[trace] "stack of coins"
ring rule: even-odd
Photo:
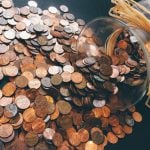
[[[104,54],[99,57],[86,57],[77,55],[76,43],[79,35],[86,22],[81,19],[76,19],[74,15],[70,13],[68,6],[62,5],[58,8],[51,6],[46,10],[39,8],[37,2],[32,0],[28,1],[28,5],[20,8],[14,7],[12,0],[0,0],[0,79],[1,83],[0,96],[0,149],[11,149],[24,150],[28,149],[61,150],[103,150],[108,142],[114,144],[120,139],[124,138],[127,133],[131,135],[135,122],[142,122],[142,115],[138,112],[134,106],[125,111],[114,111],[108,101],[108,96],[114,106],[119,105],[116,94],[118,90],[117,84],[121,82],[135,86],[142,84],[146,77],[146,71],[145,62],[142,58],[142,50],[137,53],[138,43],[134,51],[128,51],[126,44],[129,45],[128,38],[125,41],[125,37],[121,35],[116,45],[115,55],[112,58]]]

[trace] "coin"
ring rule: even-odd
[[[4,0],[6,1],[2,1],[2,3],[1,3],[4,8],[8,8],[12,7],[12,2],[9,0]]]
[[[16,90],[16,86],[13,82],[9,82],[5,84],[2,89],[2,92],[4,96],[12,96]]]
[[[112,144],[116,144],[118,141],[117,135],[116,137],[112,132],[108,132],[107,137],[108,142],[110,142]]]
[[[85,150],[96,150],[97,148],[97,143],[96,145],[93,141],[89,141],[85,143]]]
[[[79,130],[78,129],[78,133],[80,137],[81,142],[83,142],[83,143],[88,141],[89,139],[89,133],[86,129],[82,128]]]
[[[79,72],[75,72],[71,74],[71,80],[75,83],[81,83],[83,79],[82,73],[81,75]]]
[[[104,142],[104,138],[103,134],[97,131],[96,131],[92,133],[91,137],[93,142],[98,145],[103,143]]]
[[[11,97],[2,97],[0,100],[0,106],[3,106],[4,107],[12,103],[13,102],[13,98]]]
[[[62,79],[61,75],[58,74],[51,77],[51,83],[56,86],[60,85],[61,84],[63,79]]]
[[[124,125],[123,128],[123,132],[124,130],[125,134],[131,134],[133,131],[132,127],[128,126],[129,125]]]
[[[44,67],[40,67],[36,69],[36,75],[38,78],[42,78],[46,77],[47,73],[47,71]]]
[[[15,79],[15,84],[20,88],[25,88],[28,84],[28,79],[24,76],[17,76]]]
[[[61,134],[57,132],[56,132],[53,137],[52,140],[54,145],[58,147],[63,143],[63,138]]]
[[[73,132],[71,135],[70,137],[69,135],[69,141],[71,145],[76,146],[77,146],[81,143],[79,135],[77,132]]]
[[[29,88],[32,89],[37,89],[41,86],[41,82],[37,79],[36,78],[34,79],[29,81],[28,84]]]
[[[18,112],[17,107],[15,104],[11,104],[7,105],[4,109],[4,115],[9,118],[15,117]]]
[[[4,32],[5,39],[6,38],[10,40],[14,39],[15,37],[15,32],[16,34],[15,30],[11,29]]]
[[[132,116],[135,121],[137,122],[141,122],[142,120],[142,115],[138,112],[133,112]]]
[[[43,132],[45,128],[45,123],[43,119],[39,118],[35,119],[32,123],[32,128],[33,132],[38,133],[38,134]]]
[[[31,7],[37,7],[38,5],[36,1],[30,0],[29,2],[28,0],[28,5]]]
[[[58,108],[58,109],[60,112],[60,113],[64,114],[68,114],[71,110],[72,109],[70,104],[69,103],[62,100],[59,100],[56,104]]]
[[[38,142],[39,141],[38,134],[37,134],[33,132],[28,132],[25,136],[25,141],[27,145],[31,147],[36,145]]]
[[[13,132],[13,128],[12,125],[8,124],[4,124],[0,126],[0,137],[5,138],[9,137]]]
[[[43,133],[44,138],[48,140],[52,140],[55,134],[55,130],[50,128],[46,128]]]
[[[67,13],[69,10],[67,6],[65,5],[60,5],[60,10],[65,13]]]
[[[9,66],[7,66],[3,68],[2,69],[3,73],[8,76],[13,77],[17,75],[18,73],[18,68],[15,66],[7,65]]]
[[[15,102],[18,108],[23,109],[27,109],[30,105],[30,101],[27,97],[23,95],[20,95],[15,98]]]

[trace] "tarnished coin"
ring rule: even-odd
[[[37,134],[33,132],[28,132],[25,136],[25,141],[27,145],[32,147],[33,146],[34,146],[38,143],[39,139],[38,134]]]
[[[24,76],[17,76],[15,80],[15,84],[20,88],[25,88],[28,84],[28,79]]]
[[[61,76],[61,75],[58,74],[51,77],[51,83],[55,86],[57,86],[61,84],[63,80]]]
[[[15,98],[15,102],[18,108],[23,109],[27,109],[30,105],[30,100],[24,95],[20,95]]]
[[[66,114],[70,113],[71,109],[72,109],[71,106],[68,102],[61,100],[60,100],[55,104],[58,106],[58,110],[61,112],[59,113]]]
[[[4,109],[4,115],[9,118],[15,117],[18,112],[17,106],[14,104],[11,104],[7,105]]]
[[[96,131],[92,133],[91,137],[93,142],[98,145],[103,143],[104,141],[104,135],[101,133],[97,131]]]
[[[56,132],[53,137],[52,140],[53,144],[58,147],[63,143],[63,138],[61,134],[57,132]]]

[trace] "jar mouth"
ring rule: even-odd
[[[77,45],[76,45],[78,53],[81,53],[79,50],[80,48],[80,44],[82,36],[85,34],[86,30],[92,28],[94,37],[96,35],[99,39],[99,35],[102,41],[100,41],[102,45],[97,45],[100,46],[104,46],[106,42],[109,35],[117,29],[119,28],[123,28],[125,30],[129,31],[130,34],[136,37],[137,37],[137,42],[142,48],[143,53],[144,51],[144,60],[146,61],[146,65],[148,71],[148,64],[149,65],[147,61],[148,61],[147,54],[145,51],[145,49],[141,43],[143,42],[136,36],[136,35],[134,30],[125,23],[117,19],[115,19],[111,17],[98,17],[86,24],[86,25],[81,32],[78,39],[77,40]],[[128,86],[121,87],[122,91],[126,93],[125,95],[123,94],[124,98],[122,98],[122,101],[126,101],[129,97],[129,100],[132,96],[132,101],[130,105],[126,106],[119,110],[124,110],[133,105],[137,104],[143,98],[147,91],[148,83],[149,77],[148,79],[149,73],[147,70],[147,72],[144,81],[140,86],[136,88],[136,91],[133,86],[132,88],[131,86],[131,91],[125,92],[128,87]],[[89,47],[85,47],[86,51],[87,49]],[[83,53],[85,53],[84,50]],[[79,55],[81,54],[77,54]],[[105,49],[104,50],[105,52]],[[128,94],[129,93],[131,94]]]

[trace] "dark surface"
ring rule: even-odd
[[[38,3],[40,8],[45,9],[47,9],[49,5],[58,6],[64,4],[68,6],[70,10],[71,14],[72,12],[76,17],[81,18],[82,18],[88,22],[89,21],[97,17],[104,16],[106,16],[111,5],[111,4],[110,0],[37,0]],[[150,109],[146,108],[146,106],[144,105],[146,98],[145,98],[137,105],[138,111],[140,111],[142,113],[143,117],[143,122],[139,124],[136,124],[133,131],[134,131],[132,135],[128,136],[127,135],[125,139],[119,141],[119,143],[114,145],[110,145],[106,147],[106,150],[150,150]],[[24,6],[27,2],[27,0],[14,0],[15,6],[20,7],[20,6]]]

